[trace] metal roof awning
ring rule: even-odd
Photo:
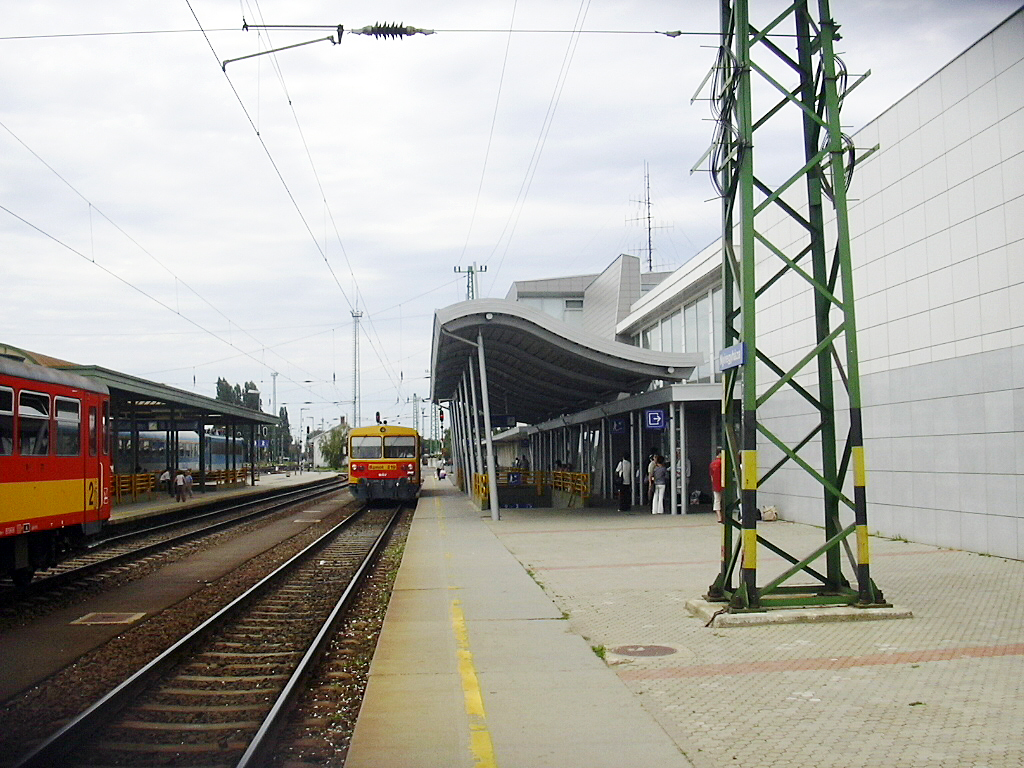
[[[136,418],[158,420],[203,418],[207,424],[228,424],[278,425],[278,420],[275,416],[165,385],[96,366],[65,364],[57,367],[103,384],[108,388],[116,411],[130,406]]]
[[[468,364],[476,364],[478,335],[483,341],[485,365],[490,392],[490,411],[511,416],[518,422],[534,424],[618,399],[623,394],[638,394],[656,380],[679,382],[689,377],[696,366],[705,362],[702,355],[690,353],[655,352],[590,334],[522,304],[497,298],[462,302],[436,311],[432,350],[432,401],[453,400]]]

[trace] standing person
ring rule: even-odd
[[[614,471],[618,481],[619,511],[630,511],[630,485],[632,477],[632,466],[629,458],[629,454],[625,453],[616,467]]]
[[[642,487],[647,487],[647,501],[651,501],[651,495],[653,492],[653,473],[656,462],[657,450],[653,447],[649,454],[648,463],[646,469],[646,483],[641,483]]]
[[[665,491],[668,474],[662,455],[656,454],[654,457],[654,467],[651,473],[652,497],[652,514],[664,514],[664,503]]]
[[[191,471],[187,470],[184,478],[185,494],[186,498],[191,499],[193,494],[192,490],[193,482]]]
[[[171,481],[171,473],[169,467],[160,474],[158,480],[161,490],[166,492],[170,495],[173,495],[173,487]]]
[[[184,473],[179,469],[174,480],[174,484],[176,495],[176,501],[181,502],[185,502],[185,478]]]
[[[721,448],[718,448],[715,456],[711,462],[709,468],[712,486],[713,496],[713,508],[719,523],[723,522],[722,502],[723,482]]]

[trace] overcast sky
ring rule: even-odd
[[[503,297],[514,280],[600,272],[620,253],[643,254],[647,232],[639,222],[646,164],[649,169],[655,268],[673,270],[719,235],[719,206],[706,174],[689,174],[711,139],[708,102],[690,100],[714,59],[715,37],[644,34],[659,31],[716,32],[718,3],[711,0],[513,0],[440,3],[192,0],[156,3],[0,0],[4,21],[0,44],[0,263],[3,267],[0,342],[144,377],[213,397],[217,378],[258,383],[266,411],[272,411],[272,371],[277,371],[277,405],[287,405],[293,425],[331,423],[352,412],[353,308],[361,309],[362,415],[411,424],[413,395],[427,396],[433,311],[465,298],[466,280],[453,269],[480,263],[479,296]],[[1017,9],[1020,0],[833,0],[832,10],[844,33],[840,48],[849,71],[874,73],[845,104],[844,122],[856,131]],[[226,76],[219,61],[326,36],[330,31],[241,31],[243,16],[249,23],[363,26],[380,20],[437,30],[436,34],[392,41],[345,34],[339,46],[323,42],[226,65]]]

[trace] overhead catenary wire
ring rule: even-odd
[[[499,108],[504,80],[512,38],[511,29],[514,23],[518,0],[514,0],[510,22],[510,33],[507,38],[502,63],[489,132],[482,165],[480,179],[468,228],[465,242],[460,255],[459,264],[464,259],[470,240],[475,222],[482,193]]]
[[[493,258],[507,232],[508,237],[497,267],[493,272],[490,285],[492,291],[507,254],[540,160],[554,117],[557,107],[579,39],[577,34],[570,38],[562,63],[534,149],[521,185],[511,209],[509,217],[488,258]],[[582,28],[591,0],[581,0],[576,19],[575,26]]]
[[[223,66],[222,73],[229,84],[236,98],[287,193],[298,214],[328,269],[334,281],[350,309],[355,309],[358,304],[358,299],[354,303],[341,284],[331,264],[283,175],[270,150],[252,119],[241,97]],[[287,93],[279,63],[275,63],[275,67],[283,87],[305,147],[324,203],[329,208],[323,188],[304,137],[294,108],[293,101]],[[387,369],[387,364],[381,356],[382,343],[374,325],[372,315],[367,317],[372,332],[377,338],[377,345],[368,333],[366,336],[374,353],[381,365]],[[330,214],[333,225],[354,282],[354,274],[332,214]],[[200,30],[204,29],[189,0],[185,0]],[[220,64],[220,59],[209,37],[204,36],[213,56]],[[268,25],[247,25],[255,29],[268,28]],[[398,389],[400,384],[392,379],[393,386]],[[271,58],[277,59],[270,50]],[[256,10],[259,14],[258,2]]]
[[[227,339],[182,312],[177,291],[180,284],[227,322],[229,327],[234,326],[247,336],[261,348],[270,348],[265,343],[233,320],[169,267],[99,208],[64,176],[40,155],[8,126],[0,120],[0,126],[18,143],[83,201],[88,205],[90,217],[90,243],[92,243],[92,215],[94,211],[169,275],[174,281],[176,306],[172,307],[141,288],[96,260],[94,250],[88,256],[68,245],[42,228],[5,207],[0,207],[10,215],[72,252],[80,256],[109,275],[187,321],[202,333],[226,344],[239,352],[239,356],[245,356],[268,368],[265,364]],[[310,375],[290,360],[275,352],[282,362]]]
[[[268,146],[264,140],[237,89],[226,71],[222,69],[223,74],[236,98],[277,176],[311,239],[327,267],[335,283],[349,307],[354,309],[355,305],[339,280],[309,222]],[[220,64],[220,59],[209,37],[204,30],[204,37],[216,61]],[[192,6],[190,0],[185,0],[200,30],[204,29]],[[384,362],[380,357],[380,352],[371,340],[371,348],[384,366]]]

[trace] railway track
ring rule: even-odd
[[[20,768],[59,765],[80,766],[145,765],[262,766],[273,749],[276,731],[357,591],[359,583],[382,547],[400,511],[369,509],[340,523],[131,676],[17,763]]]
[[[199,539],[346,488],[348,482],[339,480],[314,486],[286,490],[258,498],[233,502],[199,514],[183,517],[180,511],[141,522],[131,531],[106,537],[85,552],[62,562],[27,586],[15,587],[9,584],[0,587],[0,612],[10,615],[18,612],[20,607],[30,603],[38,609],[49,595],[58,593],[65,597],[78,586],[85,588],[98,584],[106,574],[115,574],[133,564],[191,543]]]

